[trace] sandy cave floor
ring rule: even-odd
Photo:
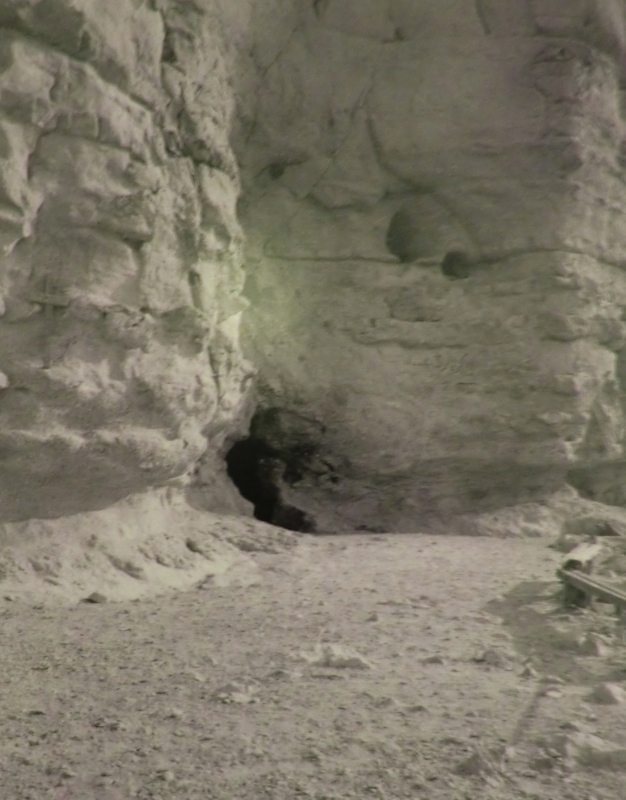
[[[21,600],[1,600],[0,767],[1,800],[123,800],[127,798],[245,800],[267,798],[461,800],[534,798],[584,800],[622,800],[626,793],[626,760],[620,762],[619,748],[626,748],[626,703],[606,705],[586,701],[590,688],[605,681],[626,685],[626,652],[611,608],[565,614],[560,606],[555,570],[561,556],[544,539],[504,540],[428,536],[356,534],[330,537],[304,536],[289,553],[254,555],[262,581],[246,589],[210,587],[138,602],[75,605],[71,608],[36,607]],[[611,766],[579,762],[562,743],[571,734],[595,734],[618,748]],[[322,643],[334,643],[359,652],[374,668],[316,666],[300,657]],[[575,637],[589,630],[604,633],[609,646],[603,656],[580,655]],[[537,674],[523,666],[530,657]]]

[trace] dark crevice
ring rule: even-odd
[[[268,168],[269,177],[273,180],[277,180],[281,178],[289,165],[285,163],[272,163]]]
[[[166,30],[164,38],[161,59],[162,63],[177,64],[177,58],[174,37],[172,30]]]
[[[386,243],[387,249],[403,263],[409,263],[417,259],[417,254],[414,229],[414,220],[410,212],[405,208],[400,208],[393,216],[389,224],[386,236]]]
[[[270,523],[274,520],[274,513],[279,502],[279,491],[275,484],[276,461],[275,454],[265,445],[253,437],[249,437],[236,443],[229,451],[226,457],[227,470],[230,477],[243,497],[254,505],[254,514],[257,519]]]
[[[329,0],[313,0],[313,9],[316,16],[320,21],[326,12],[329,4]]]
[[[315,444],[303,437],[302,431],[292,426],[296,415],[289,415],[278,409],[270,409],[257,412],[253,418],[249,436],[235,443],[226,455],[226,463],[229,476],[243,497],[253,504],[255,517],[259,520],[291,530],[302,532],[315,532],[315,521],[305,512],[285,502],[282,496],[281,487],[295,485],[304,478],[308,470],[308,465],[317,450]]]
[[[471,273],[472,262],[469,256],[463,251],[454,250],[447,253],[444,257],[441,264],[441,270],[443,274],[450,279],[464,279],[469,277]]]

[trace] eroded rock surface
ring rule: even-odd
[[[244,315],[246,352],[258,368],[262,407],[301,418],[305,428],[320,431],[296,477],[285,467],[276,481],[283,503],[299,509],[321,529],[413,530],[428,522],[540,499],[559,489],[569,477],[590,497],[620,502],[624,457],[625,225],[623,81],[625,13],[622,2],[482,0],[478,3],[375,0],[363,2],[317,2],[304,7],[273,60],[260,69],[254,111],[241,121],[237,149],[246,180],[241,219],[248,238],[246,295],[252,306]]]
[[[106,507],[124,496],[187,474],[208,448],[212,459],[230,434],[243,424],[246,386],[253,370],[242,358],[238,342],[239,317],[243,306],[242,234],[236,214],[240,175],[228,140],[234,100],[219,38],[219,5],[135,0],[5,0],[0,7],[0,370],[0,520],[57,516]],[[228,480],[214,477],[225,493]]]
[[[267,521],[304,530],[418,530],[462,514],[473,529],[491,527],[474,516],[516,504],[531,505],[571,484],[586,496],[605,502],[624,503],[624,359],[626,290],[623,84],[626,20],[620,0],[449,0],[435,4],[422,0],[192,0],[5,0],[0,14],[0,519],[9,521],[91,512],[154,486],[192,480],[187,496],[197,507],[256,514]]]

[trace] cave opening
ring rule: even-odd
[[[279,500],[279,492],[272,479],[273,463],[272,452],[266,445],[253,437],[249,437],[235,443],[227,453],[226,460],[228,474],[243,497],[254,505],[254,516],[261,521],[271,523]]]
[[[268,412],[262,412],[253,418],[250,435],[232,445],[225,458],[228,474],[242,496],[253,504],[255,519],[294,531],[312,533],[316,528],[314,520],[305,512],[285,502],[282,497],[281,485],[291,485],[301,480],[306,469],[306,463],[312,454],[312,448],[298,444],[279,448],[267,442],[258,431],[264,428],[264,422]]]

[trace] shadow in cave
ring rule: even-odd
[[[282,481],[293,482],[293,464],[284,458],[281,453],[253,434],[247,438],[236,442],[226,455],[227,473],[243,497],[253,504],[255,519],[294,531],[311,533],[315,531],[315,523],[305,512],[283,502],[279,486]]]
[[[234,444],[226,456],[227,470],[230,478],[234,482],[242,496],[254,505],[254,512],[257,519],[267,522],[272,522],[275,509],[279,501],[279,492],[273,481],[273,476],[275,471],[273,453],[264,443],[249,437]]]

